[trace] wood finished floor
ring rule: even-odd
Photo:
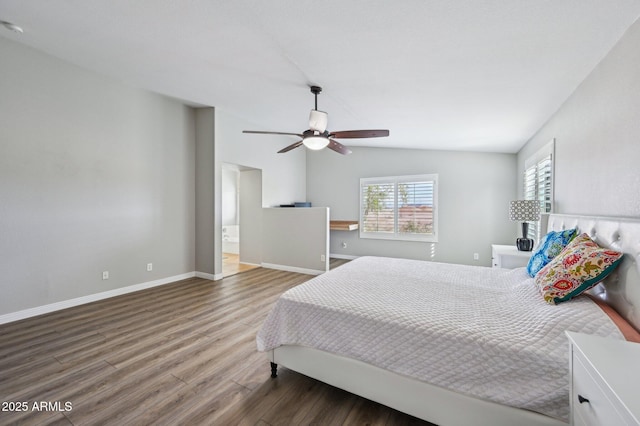
[[[0,401],[3,409],[12,408],[8,403],[27,402],[27,410],[22,412],[0,411],[0,425],[18,424],[29,425],[263,425],[429,425],[420,420],[280,367],[278,379],[271,379],[269,366],[264,354],[256,352],[255,335],[276,299],[284,291],[311,278],[302,274],[258,268],[216,282],[195,278],[0,326]],[[52,403],[41,411],[34,410],[34,404]],[[65,411],[65,402],[71,403],[71,411]],[[340,265],[341,261],[332,260],[332,268]]]
[[[223,277],[226,277],[257,268],[259,266],[242,263],[240,263],[239,256],[238,254],[228,253],[223,253],[222,266]]]

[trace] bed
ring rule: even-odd
[[[439,425],[476,424],[499,425],[562,425],[568,422],[569,352],[564,330],[578,331],[620,339],[625,339],[617,327],[590,298],[582,296],[556,306],[546,304],[524,269],[507,270],[419,261],[364,257],[353,261],[290,290],[281,296],[257,336],[258,349],[267,352],[274,376],[279,365]],[[600,245],[626,253],[618,268],[590,292],[612,307],[636,329],[640,328],[640,274],[636,260],[640,254],[640,220],[562,215],[550,215],[547,230],[577,229],[588,234]]]

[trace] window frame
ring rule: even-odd
[[[438,242],[438,173],[434,174],[428,174],[397,176],[380,177],[360,178],[359,191],[359,237],[365,239],[373,239],[403,241]],[[398,232],[399,195],[398,186],[401,184],[409,183],[426,182],[433,182],[433,195],[432,199],[433,205],[432,209],[433,217],[433,232],[430,234],[411,234]],[[393,202],[394,232],[366,232],[364,229],[364,201],[363,186],[373,184],[392,184],[394,191]]]
[[[554,138],[525,160],[523,175],[523,199],[532,199],[540,201],[541,205],[541,214],[551,214],[554,210],[554,186],[555,172],[554,168],[555,162],[555,138]],[[540,229],[541,221],[537,222],[529,222],[529,228],[527,237],[539,241],[545,230]],[[548,184],[541,191],[541,169],[548,169]],[[527,176],[533,168],[533,179],[527,179]],[[533,181],[533,188],[527,184]],[[548,166],[541,166],[548,161]],[[544,196],[548,194],[548,201]]]

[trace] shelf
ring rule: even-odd
[[[359,225],[358,221],[331,220],[330,223],[330,230],[346,231],[350,231],[357,230]]]

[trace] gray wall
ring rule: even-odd
[[[332,220],[358,220],[359,198],[359,179],[365,177],[392,176],[435,173],[439,175],[438,199],[439,241],[435,243],[359,239],[357,231],[331,231],[330,253],[350,256],[373,255],[422,259],[453,263],[491,265],[491,244],[513,244],[517,229],[508,217],[508,203],[516,194],[516,156],[511,154],[470,153],[464,152],[369,148],[354,148],[351,155],[343,156],[328,150],[307,153],[307,196],[314,206],[330,206]],[[473,261],[473,253],[479,253],[479,261]],[[346,250],[341,247],[342,241],[347,243]]]
[[[193,110],[174,100],[126,86],[0,37],[0,204],[0,314],[7,313],[194,271],[195,265],[194,199],[195,119]],[[110,280],[102,280],[103,270],[110,270]],[[153,262],[153,272],[145,271],[148,262]]]
[[[556,213],[640,217],[640,21],[637,21],[627,32],[620,41],[576,90],[555,115],[537,133],[518,154],[518,190],[522,191],[522,174],[525,160],[541,146],[555,137],[555,209]]]
[[[215,130],[216,120],[214,108],[198,108],[195,112],[195,144],[196,148],[195,165],[195,255],[195,269],[209,279],[222,272],[221,258],[219,262],[215,253],[221,253],[221,240],[217,242],[217,238],[221,233],[221,207],[216,205],[216,199],[222,198],[216,192],[216,187],[221,187],[221,168],[216,170],[216,154],[217,150],[215,138]],[[220,227],[219,233],[217,231],[218,223]]]
[[[261,218],[262,210],[262,170],[242,170],[240,174],[240,262],[258,265],[262,263],[262,222]]]
[[[328,248],[329,232],[329,208],[313,207],[311,208],[264,208],[262,212],[263,234],[263,243],[262,256],[263,266],[268,267],[306,273],[313,273],[318,274],[329,270],[329,252]]]

